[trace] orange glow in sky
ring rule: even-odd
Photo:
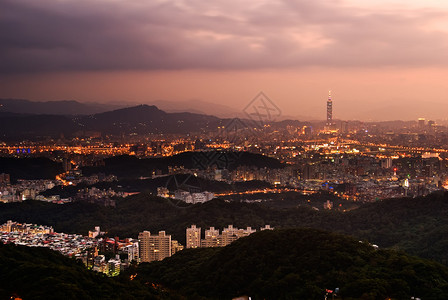
[[[201,1],[167,0],[136,2],[93,0],[59,1],[5,0],[3,10],[0,47],[3,59],[0,68],[0,98],[24,98],[32,100],[77,100],[83,102],[108,102],[138,104],[143,103],[150,104],[156,100],[185,101],[195,99],[228,106],[239,112],[260,91],[266,93],[281,109],[284,116],[302,119],[324,119],[327,90],[333,90],[334,114],[335,119],[388,120],[395,119],[444,119],[448,116],[446,107],[448,67],[448,4],[441,1],[313,1],[269,1],[249,0],[242,6],[240,1],[232,0]]]

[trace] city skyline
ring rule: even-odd
[[[72,99],[84,102],[152,103],[158,100],[181,101],[196,99],[217,104],[224,103],[238,111],[262,90],[290,117],[306,116],[312,119],[324,119],[326,94],[329,89],[333,91],[335,119],[387,120],[400,119],[409,120],[424,117],[428,119],[445,119],[446,112],[443,106],[447,92],[444,78],[447,73],[446,56],[448,46],[445,25],[448,6],[440,1],[406,1],[363,3],[348,0],[329,3],[321,1],[311,3],[303,1],[249,2],[243,8],[236,2],[219,2],[209,3],[176,1],[161,1],[135,3],[94,1],[34,2],[23,0],[4,2],[1,50],[5,58],[0,67],[2,98],[25,98],[33,100],[51,100]]]
[[[212,1],[186,0],[2,0],[0,16],[0,268],[2,275],[0,298],[11,299],[103,299],[371,299],[448,299],[448,110],[445,106],[448,89],[444,79],[448,73],[448,3],[437,0],[320,1],[292,0],[216,0]]]

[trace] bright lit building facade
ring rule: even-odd
[[[166,235],[165,231],[160,231],[158,235],[153,235],[148,231],[144,231],[139,234],[138,238],[139,244],[139,258],[140,262],[147,262],[158,261],[162,260],[167,257],[171,256],[171,235]]]

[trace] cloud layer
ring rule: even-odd
[[[446,66],[448,62],[448,33],[443,30],[443,22],[448,19],[448,12],[430,9],[379,9],[353,7],[340,1],[308,0],[263,1],[259,0],[150,0],[121,1],[115,0],[0,0],[0,72],[4,74],[19,73],[33,73],[47,71],[135,70],[226,69],[230,70],[268,68],[284,68],[308,66],[348,67],[397,66]]]

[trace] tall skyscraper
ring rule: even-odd
[[[201,245],[201,228],[196,227],[196,225],[192,225],[191,228],[187,228],[186,231],[186,248],[199,248]]]
[[[148,230],[143,232],[139,233],[138,239],[139,243],[139,254],[140,262],[145,262],[158,261],[162,260],[167,257],[171,256],[171,235],[166,235],[164,231],[160,231],[158,235],[152,235]]]
[[[331,91],[329,91],[329,94],[327,102],[327,120],[326,124],[328,127],[332,126],[332,104]]]

